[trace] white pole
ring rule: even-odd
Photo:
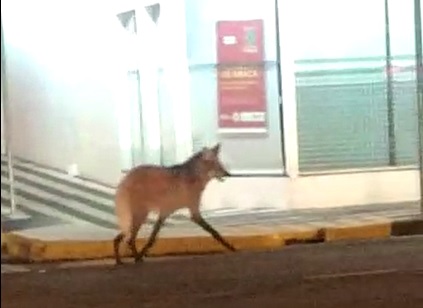
[[[8,87],[6,69],[6,61],[5,46],[3,26],[1,21],[1,51],[2,61],[1,65],[2,83],[2,101],[4,113],[4,123],[6,150],[7,154],[8,168],[9,190],[10,198],[10,215],[14,215],[16,212],[16,205],[15,194],[14,179],[13,160],[12,147],[11,126],[10,113],[10,109],[8,97]]]
[[[415,33],[415,61],[416,72],[417,100],[417,107],[418,129],[418,156],[419,160],[420,200],[421,215],[423,216],[423,57],[422,50],[423,46],[422,33],[422,20],[421,11],[422,9],[420,0],[414,0],[414,11]]]

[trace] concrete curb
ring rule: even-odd
[[[325,241],[329,242],[339,240],[345,240],[379,238],[383,238],[391,236],[392,223],[388,221],[386,222],[379,222],[371,224],[349,225],[342,226],[338,227],[329,227],[325,229]]]
[[[345,240],[379,238],[384,238],[392,236],[423,234],[423,219],[411,219],[404,221],[384,221],[368,224],[342,225],[338,227],[328,227],[308,229],[301,231],[281,231],[268,234],[263,234],[244,236],[229,236],[225,237],[239,250],[263,250],[276,249],[288,245],[299,243],[329,242],[340,240]],[[27,262],[65,261],[108,258],[113,256],[112,240],[104,241],[72,241],[68,240],[58,241],[46,241],[24,237],[13,233],[2,233],[2,246],[4,241],[8,256],[12,259]],[[208,236],[199,236],[195,237],[167,238],[159,238],[156,245],[152,249],[149,255],[154,256],[193,254],[207,254],[225,251],[215,240]],[[122,256],[130,256],[130,251],[122,246]],[[146,239],[138,239],[137,247],[144,245]]]
[[[2,253],[7,250],[6,243],[6,237],[5,232],[4,234],[2,230],[1,233],[1,251]]]

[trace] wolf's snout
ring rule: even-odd
[[[223,180],[224,182],[226,177],[230,177],[232,175],[227,171],[225,169],[222,175],[222,176],[219,177],[219,181],[223,182]]]

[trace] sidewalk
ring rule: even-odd
[[[116,230],[116,221],[113,200],[114,188],[74,177],[70,177],[65,173],[47,168],[30,162],[15,159],[14,163],[16,203],[18,211],[13,220],[14,230],[23,230],[35,227],[43,227],[60,224],[78,222],[96,227]],[[1,205],[2,221],[7,221],[12,224],[11,218],[6,215],[10,212],[9,205],[10,201],[9,190],[9,185],[6,160],[2,156],[1,167]],[[225,208],[216,210],[208,210],[203,213],[207,216],[225,216],[229,214],[233,215],[239,212],[239,208]],[[187,216],[179,213],[171,216],[166,222],[167,225],[176,225],[185,220]],[[261,211],[271,211],[275,208],[261,208]],[[149,219],[147,224],[152,225],[155,220]]]
[[[317,242],[347,239],[381,238],[396,235],[423,234],[423,225],[419,213],[419,207],[417,203],[363,206],[354,206],[334,209],[314,210],[278,211],[261,213],[259,211],[221,217],[209,217],[208,221],[240,250],[269,249],[276,248],[297,242]],[[118,231],[94,226],[87,223],[78,223],[66,223],[11,232],[5,229],[5,239],[8,253],[11,257],[29,261],[62,260],[73,260],[112,257],[112,240]],[[187,219],[176,225],[170,225],[163,228],[158,241],[151,251],[152,255],[220,252],[222,248],[207,234]],[[139,234],[138,247],[144,244],[145,239],[151,231],[152,225],[145,225]],[[130,251],[124,251],[127,256]]]
[[[2,158],[2,249],[5,242],[9,256],[27,261],[64,260],[103,258],[112,256],[112,239],[117,233],[112,198],[113,188],[69,177],[65,174],[28,162],[16,161],[15,172],[18,214],[12,218],[7,215],[9,202],[8,182],[5,162]],[[362,206],[354,206],[326,209],[285,210],[274,207],[259,207],[246,210],[231,208],[203,211],[204,218],[239,249],[269,249],[304,241],[314,242],[344,239],[384,237],[394,235],[423,233],[423,229],[419,206],[416,201],[397,204],[377,204]],[[169,218],[161,232],[157,244],[151,251],[152,255],[217,252],[223,250],[211,237],[194,224],[184,214],[176,214]],[[138,246],[142,245],[145,238],[150,234],[155,217],[151,216],[140,232]]]

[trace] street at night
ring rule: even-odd
[[[115,267],[112,260],[89,261],[74,263],[19,265],[2,265],[11,269],[2,275],[2,305],[9,308],[42,307],[187,307],[382,307],[423,307],[423,237],[416,236],[392,239],[292,246],[270,252],[241,252],[233,254],[181,257],[151,258],[144,263],[135,265],[128,259],[125,266]],[[23,271],[12,272],[14,267]]]

